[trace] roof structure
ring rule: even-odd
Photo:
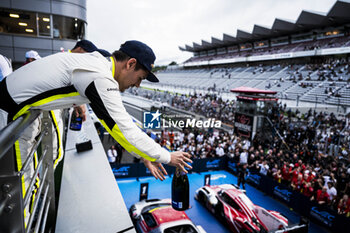
[[[238,29],[236,35],[237,40],[240,41],[244,41],[252,39],[252,34],[242,30]]]
[[[257,37],[257,38],[265,36],[269,36],[271,33],[271,29],[258,25],[255,24],[252,32],[253,37]]]
[[[224,33],[223,36],[223,43],[226,45],[231,45],[237,42],[237,39],[234,37]]]
[[[259,40],[273,37],[286,36],[291,34],[313,29],[319,29],[327,27],[344,25],[345,24],[350,24],[350,0],[338,0],[327,13],[315,12],[303,10],[300,14],[295,22],[288,20],[276,18],[271,28],[260,26],[255,24],[252,32],[247,32],[240,29],[237,30],[236,37],[224,33],[222,40],[212,37],[210,42],[202,40],[201,45],[193,42],[193,46],[185,45],[185,47],[179,47],[179,49],[183,51],[196,52],[204,51],[211,49],[219,48],[225,46],[231,46],[236,45],[239,43],[251,42]]]
[[[211,39],[212,42],[211,43],[216,46],[220,46],[224,45],[224,42],[223,41],[213,37]]]

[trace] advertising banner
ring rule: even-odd
[[[227,165],[227,169],[232,173],[236,175],[238,174],[238,168],[237,163],[232,160],[228,160]]]
[[[241,137],[250,138],[252,134],[253,124],[253,118],[254,117],[239,113],[236,113],[235,116],[234,128],[234,132]]]
[[[140,177],[152,176],[149,170],[145,167],[143,163],[132,163],[128,164],[117,164],[112,166],[112,170],[116,178]],[[212,170],[222,170],[226,169],[227,161],[226,157],[224,158],[219,158],[197,159],[192,159],[194,162],[190,165],[194,168],[188,172],[204,172]],[[164,164],[163,165],[169,175],[175,173],[175,167]]]
[[[139,165],[137,164],[120,164],[118,165],[113,165],[112,168],[113,173],[115,177],[120,178],[122,178],[135,177],[139,175],[137,173]]]

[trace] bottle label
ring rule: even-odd
[[[183,202],[178,202],[172,201],[174,207],[179,208],[179,209],[183,208]]]
[[[73,121],[73,118],[70,124],[70,129],[75,130],[80,130],[82,126],[81,121],[82,123],[82,118],[79,117],[75,118]]]

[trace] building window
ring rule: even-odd
[[[26,35],[43,37],[47,37],[61,39],[71,39],[73,40],[84,39],[85,35],[85,22],[79,19],[75,18],[39,13],[0,8],[0,33],[5,33]]]
[[[85,23],[81,20],[74,18],[65,17],[56,15],[53,15],[53,36],[54,38],[67,39],[71,39],[75,40],[82,39],[84,38],[85,30]]]
[[[38,13],[38,17],[37,18],[38,24],[39,36],[47,36],[51,37],[51,19],[50,15],[46,14]]]
[[[18,11],[10,9],[0,9],[0,32],[3,33],[8,33],[19,34],[36,36],[37,34],[36,13],[20,11]]]

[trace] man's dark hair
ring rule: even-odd
[[[123,52],[119,50],[115,50],[117,51],[114,51],[112,55],[115,57],[116,61],[123,62],[131,58],[131,57],[126,54]],[[141,69],[145,71],[147,71],[147,69],[141,64],[137,61],[135,68],[135,71],[137,71]]]

